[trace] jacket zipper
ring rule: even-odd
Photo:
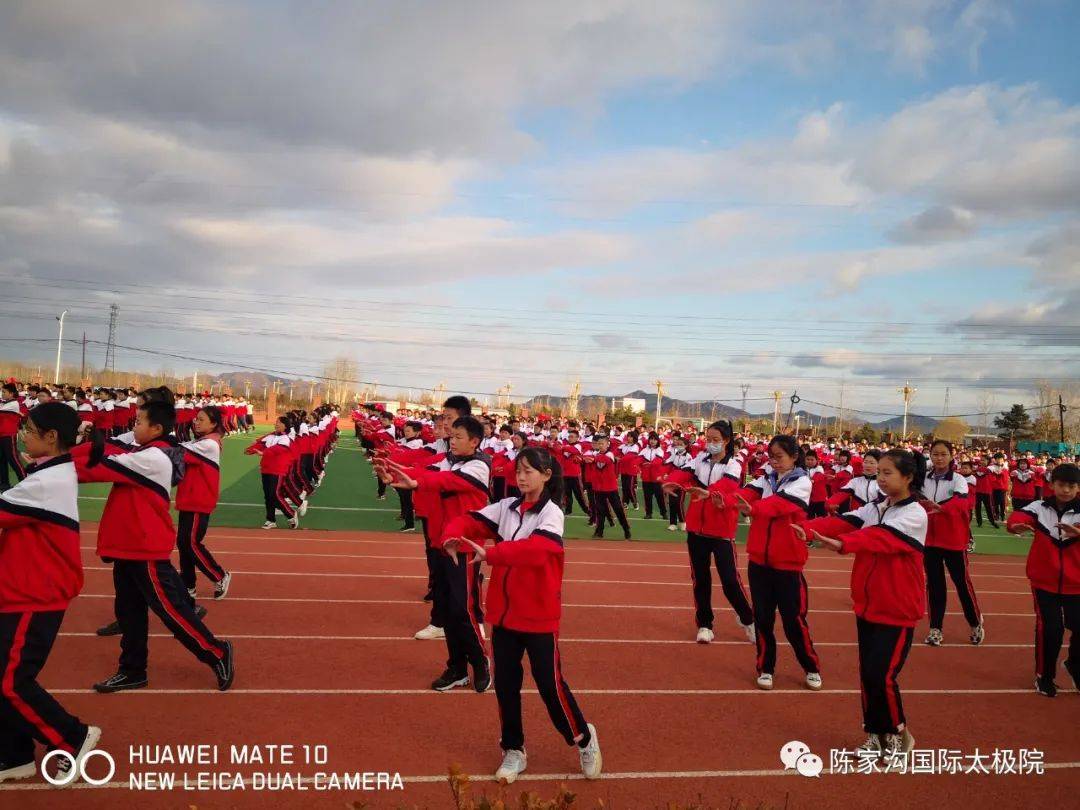
[[[510,608],[510,598],[508,586],[508,582],[509,576],[512,571],[512,567],[508,566],[503,579],[504,610],[498,623],[501,627],[503,625]],[[511,541],[515,540],[523,525],[523,515],[519,514],[519,525],[513,534],[509,539]]]

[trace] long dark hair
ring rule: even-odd
[[[563,500],[564,484],[561,468],[558,462],[546,448],[531,446],[522,449],[515,461],[515,471],[523,460],[528,462],[529,466],[541,472],[551,471],[551,476],[545,484],[544,488],[543,497],[561,505]]]
[[[206,414],[208,418],[214,426],[214,432],[220,433],[224,433],[221,409],[217,406],[212,406],[208,405],[199,409]]]

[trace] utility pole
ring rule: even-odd
[[[661,405],[664,392],[662,381],[656,380],[655,384],[657,389],[656,420],[655,420],[654,429],[658,430],[661,412]]]
[[[740,384],[742,394],[741,405],[741,409],[746,413],[746,404],[748,391],[750,390],[750,384]]]
[[[575,380],[570,387],[567,402],[567,412],[568,418],[576,419],[578,415],[578,410],[580,390],[580,384],[579,380]]]
[[[906,440],[907,435],[909,404],[911,398],[917,390],[911,387],[909,383],[905,383],[905,387],[897,390],[903,395],[904,403],[903,426],[902,440]]]
[[[69,310],[64,310],[61,315],[57,317],[59,324],[59,332],[57,350],[57,355],[54,378],[54,386],[59,384],[60,369],[62,348],[63,330],[64,319]]]
[[[780,400],[783,395],[782,391],[777,390],[773,392],[774,404],[773,433],[775,435],[778,431],[780,412]]]
[[[950,391],[949,387],[946,387],[945,392],[943,408],[942,414],[943,418],[948,417],[949,401],[949,397]]]
[[[191,389],[192,396],[196,396],[198,391],[197,372],[193,372],[192,383],[192,391]]]
[[[1059,392],[1058,402],[1059,418],[1059,440],[1063,443],[1065,442],[1064,419],[1064,415],[1067,409],[1063,402],[1062,396]]]

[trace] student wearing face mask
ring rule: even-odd
[[[661,486],[661,490],[667,502],[667,514],[669,521],[668,531],[686,530],[684,506],[684,492],[680,490],[664,490],[663,485],[674,471],[685,469],[691,464],[692,458],[688,452],[685,438],[681,434],[675,433],[672,440],[671,452],[665,460],[658,482]]]
[[[752,643],[755,639],[753,613],[747,593],[738,571],[737,553],[734,542],[737,526],[737,511],[735,502],[727,503],[724,496],[737,490],[742,481],[742,462],[734,455],[733,432],[729,421],[716,421],[707,428],[705,452],[682,469],[669,473],[662,488],[666,494],[687,493],[690,499],[686,517],[688,554],[690,559],[697,627],[697,643],[709,643],[714,639],[713,624],[711,565],[715,564],[725,596],[735,612],[738,624]]]

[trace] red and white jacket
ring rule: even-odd
[[[446,456],[426,468],[413,468],[409,473],[419,484],[413,496],[417,514],[425,518],[432,547],[441,548],[444,527],[448,521],[469,511],[481,508],[489,499],[490,468],[486,455],[478,452],[474,455],[460,459]]]
[[[0,613],[59,611],[65,609],[82,588],[83,580],[77,502],[77,474],[70,456],[65,454],[28,466],[26,477],[15,486],[0,494]]]
[[[870,622],[895,626],[914,627],[925,613],[926,599],[924,552],[928,523],[926,510],[912,497],[893,503],[883,498],[839,517],[818,518],[803,524],[807,532],[816,531],[825,536],[836,536],[843,542],[842,553],[855,553],[851,579],[851,592],[856,616]]]
[[[812,487],[811,480],[804,470],[796,468],[780,478],[772,471],[739,490],[739,494],[751,504],[750,525],[747,542],[747,553],[753,563],[781,570],[800,571],[804,568],[808,555],[806,542],[795,535],[791,528],[792,524],[801,522],[806,519]]]
[[[710,498],[690,499],[685,515],[686,528],[688,532],[705,536],[730,540],[734,539],[737,527],[738,511],[731,495],[740,487],[742,472],[741,462],[733,456],[726,461],[713,461],[709,454],[701,454],[681,470],[674,470],[666,476],[667,483],[676,483],[685,488],[700,488],[725,495],[725,506],[719,509]]]
[[[495,539],[495,546],[486,550],[487,561],[491,567],[491,578],[487,590],[486,615],[493,625],[516,631],[536,633],[558,633],[561,616],[561,590],[564,566],[563,530],[565,517],[559,505],[546,499],[534,504],[526,503],[520,498],[507,498],[453,519],[446,525],[440,543],[449,537],[464,536],[480,544],[485,539]]]
[[[293,458],[292,440],[285,434],[271,433],[257,440],[245,450],[246,454],[261,454],[260,463],[260,470],[262,474],[285,475],[289,471]]]
[[[971,518],[971,505],[967,480],[956,471],[951,471],[939,477],[930,472],[925,479],[921,493],[923,498],[937,504],[941,511],[928,513],[928,527],[925,545],[955,551],[966,550],[969,539],[969,526]]]
[[[1020,470],[1018,469],[1011,471],[1010,475],[1012,482],[1012,498],[1020,500],[1033,500],[1036,496],[1037,474],[1030,467],[1026,470]]]
[[[827,504],[843,512],[852,511],[877,500],[881,493],[875,476],[859,475],[851,478],[827,500]]]
[[[170,493],[174,472],[173,460],[166,451],[174,448],[167,440],[158,439],[148,444],[133,448],[117,442],[106,441],[104,458],[96,466],[88,467],[90,444],[78,444],[71,452],[80,483],[113,482],[100,522],[97,541],[97,553],[102,559],[168,560],[175,545],[175,531],[170,511]]]
[[[1080,540],[1064,537],[1056,524],[1080,525],[1080,497],[1060,506],[1054,498],[1037,501],[1012,512],[1007,522],[1008,529],[1022,523],[1034,527],[1034,535],[1027,559],[1026,573],[1033,587],[1056,594],[1075,595],[1080,594]]]
[[[185,472],[183,478],[177,486],[175,498],[175,504],[178,511],[211,514],[217,506],[220,490],[220,473],[221,439],[218,434],[211,434],[190,442],[183,442],[179,445],[184,449]]]
[[[609,450],[601,454],[588,455],[583,458],[592,474],[586,473],[586,480],[590,480],[595,492],[617,492],[619,482],[617,469],[618,463],[613,451]]]
[[[0,437],[9,437],[17,435],[21,423],[27,412],[26,408],[16,399],[0,402]]]
[[[641,468],[641,478],[643,483],[654,483],[659,481],[663,473],[664,463],[666,453],[662,446],[653,447],[647,446],[640,451],[640,456],[642,461]]]

